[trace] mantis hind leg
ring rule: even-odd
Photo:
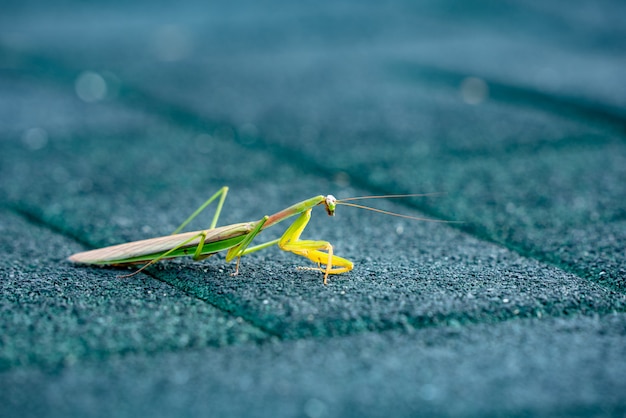
[[[339,274],[350,271],[353,267],[353,263],[346,259],[333,255],[333,247],[329,242],[318,240],[300,240],[299,238],[309,222],[311,214],[310,208],[299,216],[278,241],[278,245],[281,249],[304,257],[318,264],[319,268],[306,268],[324,272],[324,284],[327,284],[327,278],[329,274]],[[325,268],[320,267],[324,264]]]
[[[188,239],[175,246],[169,250],[150,261],[137,270],[132,273],[125,275],[117,276],[120,278],[127,278],[135,275],[161,260],[166,258],[172,253],[193,241],[199,238],[199,242],[194,256],[194,260],[199,260],[207,257],[212,254],[200,257],[201,252],[206,238],[206,233],[203,231]]]
[[[206,201],[175,230],[172,234],[173,235],[178,233],[197,216],[205,209],[216,199],[220,197],[212,222],[209,229],[213,229],[216,225],[222,210],[223,204],[227,195],[228,191],[228,187],[224,186],[217,192]]]

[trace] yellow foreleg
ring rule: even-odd
[[[333,247],[329,242],[325,241],[299,240],[299,238],[309,222],[311,214],[311,208],[302,213],[285,232],[278,242],[278,245],[280,249],[302,256],[320,265],[324,264],[326,268],[306,268],[309,269],[319,270],[324,272],[324,284],[327,284],[327,278],[329,274],[338,274],[350,271],[353,267],[353,263],[346,259],[333,255]]]

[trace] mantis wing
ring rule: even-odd
[[[131,242],[93,250],[77,253],[67,259],[72,262],[81,264],[104,265],[120,265],[140,263],[152,260],[177,247],[166,258],[173,258],[188,255],[193,255],[196,248],[199,243],[202,233],[206,234],[202,255],[209,255],[233,247],[239,243],[253,230],[255,222],[234,224],[202,231],[195,231]]]

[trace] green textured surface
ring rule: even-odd
[[[624,7],[619,1],[577,1],[566,10],[557,2],[510,2],[338,2],[314,4],[235,2],[133,5],[63,2],[57,5],[8,2],[0,22],[0,416],[416,416],[624,416],[626,385],[626,151],[624,65]],[[339,198],[368,194],[445,192],[439,196],[377,202],[378,207],[407,215],[462,221],[458,223],[422,223],[338,206],[335,219],[317,209],[303,238],[330,240],[337,254],[355,262],[352,273],[331,277],[324,287],[320,273],[296,269],[307,261],[272,248],[244,257],[238,277],[221,254],[198,264],[185,259],[165,262],[127,279],[117,277],[128,270],[75,267],[65,258],[76,251],[168,234],[223,184],[231,187],[220,224],[252,221],[314,195],[332,193]],[[280,224],[259,236],[273,240],[287,227]],[[206,212],[190,228],[209,224],[212,214]]]

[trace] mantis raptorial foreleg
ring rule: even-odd
[[[302,256],[320,265],[325,264],[325,268],[314,268],[304,267],[308,269],[318,270],[324,272],[324,284],[327,284],[327,278],[329,274],[338,274],[350,271],[353,267],[353,263],[343,258],[333,255],[333,246],[327,241],[300,240],[299,238],[309,222],[311,215],[311,207],[299,216],[278,241],[278,247],[283,250]]]
[[[229,261],[238,256],[235,276],[238,271],[239,261],[242,256],[276,245],[282,250],[302,256],[320,265],[324,264],[326,268],[316,267],[318,268],[303,267],[304,269],[317,270],[324,272],[324,284],[327,284],[327,278],[329,274],[338,274],[350,271],[353,267],[353,263],[346,259],[333,255],[333,247],[329,242],[317,240],[300,240],[299,238],[310,220],[312,208],[308,208],[296,219],[280,238],[248,248],[248,246],[260,231],[268,218],[267,216],[262,219],[259,224],[246,238],[242,243],[228,251],[225,261]]]

